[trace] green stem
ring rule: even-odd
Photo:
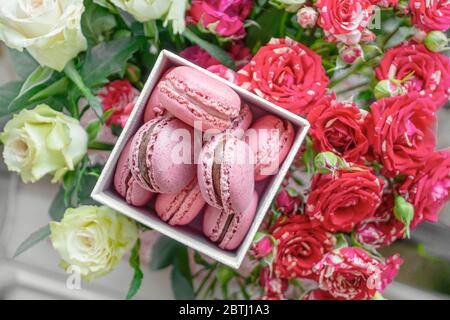
[[[289,12],[285,11],[282,16],[281,20],[279,33],[280,37],[285,37],[286,33],[286,27],[288,15],[288,13]]]
[[[115,145],[105,143],[97,142],[93,142],[89,144],[88,149],[94,150],[105,151],[109,151],[113,150],[114,146]]]
[[[379,57],[377,55],[372,58],[366,61],[361,62],[352,68],[343,75],[335,80],[330,82],[329,87],[330,89],[333,88],[356,73],[359,72],[372,62],[374,60]]]
[[[75,67],[73,61],[67,62],[64,72],[69,79],[74,83],[87,100],[89,104],[97,115],[100,119],[103,112],[103,109],[98,99],[93,95],[91,91],[84,83],[78,71]]]
[[[401,24],[399,24],[384,40],[381,46],[381,47],[383,50],[383,52],[386,46],[396,33],[400,30]]]
[[[197,297],[203,289],[210,278],[215,269],[213,268],[211,268],[211,269],[205,277],[199,287],[195,292],[195,296]]]
[[[362,83],[355,85],[343,90],[339,91],[336,93],[337,95],[344,94],[348,92],[350,92],[352,91],[366,86],[369,85],[369,82],[366,82]]]

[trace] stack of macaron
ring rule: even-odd
[[[276,173],[291,148],[294,138],[294,129],[290,122],[271,115],[262,116],[254,121],[251,109],[229,86],[191,67],[179,66],[168,70],[162,77],[149,99],[144,115],[144,123],[127,143],[118,160],[114,180],[114,188],[131,206],[152,206],[161,220],[173,226],[188,225],[202,214],[204,235],[224,250],[235,250],[241,243],[253,222],[258,203],[257,184]]]

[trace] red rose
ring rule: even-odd
[[[381,201],[381,195],[384,182],[365,167],[359,167],[357,168],[337,170],[334,175],[330,174],[317,174],[313,179],[311,187],[311,193],[308,198],[306,208],[306,213],[315,225],[319,225],[331,232],[348,232],[352,231],[356,224],[373,216]]]
[[[275,296],[281,296],[287,291],[288,287],[288,279],[282,279],[273,275],[268,267],[263,267],[260,272],[260,285],[261,287],[267,295],[272,297]]]
[[[302,204],[302,198],[299,196],[291,196],[287,190],[283,189],[278,195],[275,201],[275,203],[278,209],[285,215],[289,215],[297,213],[301,204]]]
[[[252,6],[252,0],[236,0],[232,1],[226,0],[193,0],[187,16],[187,21],[196,24],[201,23],[203,27],[223,37],[235,39],[242,39],[246,34],[244,26],[244,21],[249,14]]]
[[[399,254],[396,254],[386,259],[384,263],[381,275],[381,285],[380,292],[382,293],[388,285],[390,285],[393,281],[397,275],[400,268],[404,261],[401,258]]]
[[[307,109],[311,103],[321,98],[325,93],[329,80],[322,65],[322,61],[320,56],[308,48],[301,44],[288,38],[284,39],[273,39],[265,46],[261,48],[251,61],[251,62],[238,72],[238,84],[261,97],[277,105],[297,114],[305,114]]]
[[[414,176],[409,176],[399,189],[399,193],[409,202],[414,205],[414,218],[411,224],[411,229],[424,221],[438,222],[438,214],[446,202],[450,200],[450,149],[438,152],[433,152],[422,167]]]
[[[112,109],[115,110],[106,122],[108,125],[115,124],[124,127],[129,116],[133,110],[135,101],[139,93],[131,84],[128,80],[114,80],[102,88],[98,93],[100,99],[104,110],[105,111]]]
[[[303,300],[336,300],[336,298],[334,297],[326,291],[324,291],[320,289],[316,289],[306,294],[303,298]]]
[[[331,97],[329,100],[323,99],[325,103],[316,105],[308,115],[307,119],[311,124],[310,136],[312,137],[314,149],[320,152],[327,151],[331,151],[347,160],[351,162],[358,162],[367,152],[369,147],[368,140],[363,131],[364,121],[366,115],[365,111],[361,110],[354,104],[334,101]]]
[[[373,4],[383,8],[394,7],[398,5],[399,0],[372,0],[372,2]]]
[[[431,52],[422,44],[415,44],[413,41],[408,43],[399,45],[388,50],[381,61],[379,66],[376,70],[376,75],[378,80],[399,80],[404,82],[401,85],[405,92],[418,92],[422,95],[429,95],[433,99],[428,101],[437,108],[443,105],[448,99],[450,92],[450,58],[438,53]]]
[[[357,241],[363,244],[369,245],[375,248],[381,248],[391,244],[398,239],[404,237],[404,224],[395,218],[393,210],[394,208],[394,197],[392,193],[388,193],[383,196],[382,202],[376,211],[374,217],[360,223],[356,228],[355,233]]]
[[[181,56],[190,61],[205,69],[212,66],[219,65],[221,64],[217,59],[213,57],[206,51],[197,45],[189,47],[180,52]],[[235,62],[236,66],[240,67],[248,63],[252,57],[249,49],[242,44],[238,42],[234,42],[226,48],[227,51]]]
[[[373,6],[370,0],[318,0],[315,4],[320,14],[320,17],[318,21],[319,26],[323,29],[328,40],[333,42],[338,41],[342,42],[348,45],[354,45],[360,42],[361,36],[361,32],[368,26],[373,13]]]
[[[431,1],[427,0],[410,0],[410,9],[412,17],[413,24],[426,32],[436,30],[446,31],[450,26],[450,2],[447,0],[435,0]]]
[[[333,249],[335,242],[334,236],[320,228],[314,228],[307,217],[303,215],[296,215],[288,217],[283,216],[277,221],[272,230],[272,235],[278,242],[276,254],[273,264],[274,273],[277,277],[289,279],[294,278],[309,278],[314,277],[312,268],[322,257],[327,252]]]
[[[433,150],[436,143],[435,132],[436,116],[430,105],[431,103],[430,98],[421,96],[417,94],[409,94],[407,95],[382,99],[371,105],[371,111],[366,118],[367,122],[367,134],[375,159],[383,165],[382,172],[386,177],[394,177],[400,174],[407,175],[412,175],[420,168]]]
[[[327,292],[335,298],[339,300],[369,300],[374,296],[377,290],[381,289],[381,275],[383,270],[383,266],[381,262],[372,258],[367,252],[360,248],[344,247],[328,253],[323,258],[315,267],[314,270],[318,276],[320,289]]]

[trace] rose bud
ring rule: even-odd
[[[353,64],[358,58],[363,57],[363,50],[361,46],[359,45],[356,45],[352,46],[343,46],[340,50],[340,57],[345,63],[349,64]]]
[[[448,40],[446,34],[440,31],[432,31],[427,34],[427,35],[424,41],[424,43],[428,50],[429,50],[433,52],[439,52],[443,50],[446,46],[448,42]]]
[[[273,248],[273,244],[274,240],[270,235],[263,233],[258,232],[254,239],[253,244],[251,250],[252,255],[256,258],[263,258],[267,256],[272,252]]]
[[[374,90],[374,94],[377,100],[379,100],[388,97],[392,97],[400,95],[404,93],[404,89],[399,85],[397,85],[393,82],[390,80],[383,80],[378,82]]]
[[[412,40],[416,41],[418,43],[422,43],[424,42],[426,37],[427,37],[427,33],[425,31],[421,30],[417,30],[414,35],[413,34]]]
[[[376,40],[376,36],[375,33],[367,29],[364,29],[361,33],[361,42],[365,43],[374,41]]]
[[[276,205],[281,212],[285,215],[288,215],[296,213],[299,207],[302,203],[302,199],[298,196],[291,196],[287,190],[283,189],[278,195],[276,199]]]
[[[409,238],[410,226],[412,219],[413,221],[414,215],[414,206],[410,203],[405,200],[402,196],[398,196],[395,198],[395,202],[394,213],[395,217],[405,225],[405,233],[408,238]]]
[[[272,296],[278,296],[283,294],[288,288],[288,280],[275,277],[271,272],[269,268],[270,267],[265,267],[261,269],[260,276],[260,285],[267,294],[267,295]]]
[[[141,72],[140,68],[135,65],[131,63],[128,63],[127,65],[126,72],[126,76],[129,81],[134,84],[139,82],[141,78]]]
[[[297,22],[304,28],[311,28],[315,26],[317,22],[319,14],[318,13],[314,8],[310,7],[304,7],[297,12]]]

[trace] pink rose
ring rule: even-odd
[[[189,47],[180,52],[180,55],[184,58],[196,64],[201,67],[206,69],[209,67],[216,65],[220,65],[220,63],[217,59],[213,57],[206,51],[197,45],[193,46]],[[250,60],[252,56],[250,50],[241,43],[239,42],[234,42],[225,48],[229,54],[234,61],[237,67],[240,67],[247,64]]]
[[[369,30],[368,29],[364,29],[361,33],[361,42],[366,43],[371,42],[376,40],[376,34]]]
[[[394,7],[398,5],[399,0],[372,0],[372,3],[377,6],[384,8]]]
[[[318,13],[314,8],[310,7],[304,7],[297,12],[297,22],[304,28],[311,28],[315,26],[317,22],[319,14]]]
[[[207,70],[229,81],[233,83],[237,83],[236,82],[237,75],[236,72],[221,64],[216,64],[218,65],[213,65],[207,68]]]
[[[263,258],[269,255],[273,250],[273,243],[270,236],[266,234],[261,236],[256,240],[253,243],[251,250],[252,255],[256,258]]]
[[[244,88],[271,102],[292,112],[298,114],[304,114],[310,109],[312,104],[319,99],[325,94],[329,80],[322,65],[322,60],[320,56],[305,46],[288,38],[284,39],[276,39],[274,38],[265,46],[261,48],[251,61],[251,62],[238,72],[238,84]]]
[[[400,268],[404,261],[403,260],[398,253],[385,260],[383,268],[381,275],[381,285],[380,292],[383,293],[383,292],[386,288],[386,287],[390,285],[396,277],[398,273]]]
[[[269,267],[263,267],[260,272],[260,286],[269,297],[278,297],[282,296],[287,291],[288,287],[288,280],[279,278],[274,276],[270,271]]]
[[[402,81],[401,85],[408,93],[413,92],[417,92],[423,95],[428,95],[433,99],[428,101],[437,107],[442,106],[448,100],[450,92],[450,58],[438,53],[431,52],[422,44],[418,44],[410,42],[405,44],[401,44],[388,50],[381,61],[379,66],[376,70],[376,76],[379,81],[384,80],[397,80]]]
[[[104,112],[111,109],[115,110],[106,122],[108,125],[115,124],[124,127],[129,116],[133,110],[135,101],[139,94],[139,91],[134,88],[128,80],[114,80],[102,88],[98,93],[98,97],[100,98]]]
[[[446,31],[450,26],[450,1],[446,0],[410,0],[410,9],[412,17],[413,24],[426,32],[435,30]]]
[[[326,254],[323,258],[314,268],[319,280],[319,289],[327,292],[337,300],[368,300],[372,298],[378,290],[382,289],[382,283],[381,278],[384,265],[381,262],[373,258],[363,249],[350,247],[344,247],[333,251]]]
[[[320,17],[318,21],[319,26],[324,30],[327,40],[332,42],[339,41],[349,45],[354,45],[360,42],[361,36],[361,32],[368,26],[373,13],[373,6],[370,0],[318,0],[315,4],[320,14]]]
[[[223,37],[235,39],[242,39],[246,34],[244,26],[244,21],[249,14],[252,6],[252,0],[193,0],[188,14],[187,21],[196,24],[201,23],[203,27]]]
[[[367,136],[372,149],[373,154],[378,163],[383,164],[382,173],[388,177],[395,177],[401,174],[406,175],[413,175],[421,167],[435,147],[436,143],[435,131],[436,121],[436,116],[434,111],[430,107],[433,101],[428,97],[421,97],[417,93],[413,94],[382,99],[371,105],[371,111],[366,118],[366,124]]]
[[[303,297],[303,300],[336,300],[336,298],[334,297],[326,291],[324,291],[320,289],[316,289],[312,291],[311,291]]]
[[[424,221],[438,222],[438,214],[446,202],[450,200],[450,149],[446,149],[438,152],[433,152],[424,163],[422,168],[414,175],[408,176],[405,182],[400,186],[399,193],[409,202],[415,206],[414,218],[411,224],[411,229]]]
[[[288,192],[287,190],[283,189],[278,195],[275,201],[275,203],[277,207],[284,215],[288,215],[295,214],[298,212],[299,208],[302,203],[302,198],[299,196],[291,196]]]
[[[356,228],[355,233],[356,240],[360,243],[371,246],[377,249],[387,246],[391,244],[398,239],[403,238],[405,225],[394,216],[393,208],[394,210],[394,197],[391,191],[383,196],[381,204],[376,211],[373,217],[360,223]]]

